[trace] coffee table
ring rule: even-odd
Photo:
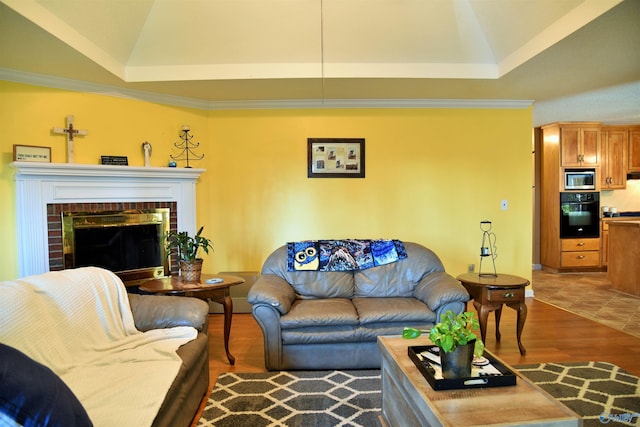
[[[154,279],[143,282],[138,288],[144,292],[194,297],[205,301],[210,300],[223,305],[224,315],[224,344],[227,357],[231,365],[235,365],[235,357],[230,354],[229,347],[229,339],[231,327],[233,308],[233,302],[231,297],[229,287],[239,285],[246,281],[242,278],[237,276],[222,274],[213,275],[209,274],[202,274],[200,282],[186,282],[182,281],[180,276],[173,276]],[[206,279],[219,278],[223,282],[212,284],[207,284]]]
[[[579,416],[527,379],[518,375],[516,386],[437,391],[433,389],[409,357],[407,353],[409,346],[434,345],[426,336],[410,340],[394,336],[378,337],[378,344],[382,357],[381,373],[382,377],[382,415],[386,424],[391,427],[432,426],[450,426],[454,427],[473,426],[582,426],[582,420]],[[507,366],[502,360],[495,358]],[[517,370],[509,368],[517,374]]]
[[[479,323],[482,341],[486,343],[487,320],[490,312],[495,311],[496,329],[496,341],[500,341],[501,335],[499,329],[500,320],[503,304],[517,311],[517,317],[516,334],[518,347],[521,355],[526,355],[526,350],[520,341],[527,315],[527,307],[525,303],[525,289],[529,284],[528,280],[518,276],[506,274],[488,275],[482,275],[475,273],[466,273],[456,277],[467,290],[473,299],[473,304],[478,313]]]

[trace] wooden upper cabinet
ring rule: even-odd
[[[580,128],[561,128],[561,166],[580,166]]]
[[[627,148],[629,132],[628,129],[618,129],[612,128],[608,129],[606,127],[602,129],[602,148],[600,182],[602,189],[622,189],[626,188],[626,174]]]
[[[560,132],[561,132],[560,140],[561,148],[561,167],[583,167],[598,166],[599,162],[600,146],[600,127],[579,127],[571,126],[565,127],[561,126]]]
[[[628,172],[640,172],[640,129],[633,129],[629,131],[628,152]]]
[[[582,156],[581,161],[583,165],[591,165],[595,166],[599,164],[600,146],[600,129],[596,128],[594,129],[581,129],[582,143]]]

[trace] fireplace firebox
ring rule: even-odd
[[[154,208],[150,209],[94,212],[62,212],[63,256],[65,269],[88,266],[96,266],[108,269],[116,273],[128,286],[144,279],[167,276],[170,269],[163,240],[164,235],[170,230],[170,208]]]

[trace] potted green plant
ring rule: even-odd
[[[179,264],[180,274],[184,281],[193,282],[199,282],[203,259],[198,257],[198,252],[200,248],[208,255],[210,248],[213,252],[213,245],[210,239],[202,236],[203,227],[201,227],[194,236],[190,236],[187,231],[175,232],[169,232],[165,234],[165,245],[166,253],[168,257],[175,255]]]
[[[474,312],[463,312],[457,315],[453,311],[449,310],[441,316],[441,322],[436,324],[430,331],[429,336],[432,342],[440,348],[440,357],[442,370],[444,378],[456,378],[469,377],[471,374],[471,368],[473,356],[481,357],[484,351],[484,345],[482,340],[473,332],[479,329],[479,324]]]

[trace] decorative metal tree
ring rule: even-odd
[[[190,134],[190,129],[187,125],[183,126],[180,134],[180,138],[183,142],[175,143],[174,142],[174,146],[181,151],[177,156],[170,155],[171,159],[176,160],[185,160],[186,162],[185,168],[190,168],[189,160],[201,160],[204,156],[204,154],[198,155],[192,150],[200,145],[191,141],[194,135]]]

